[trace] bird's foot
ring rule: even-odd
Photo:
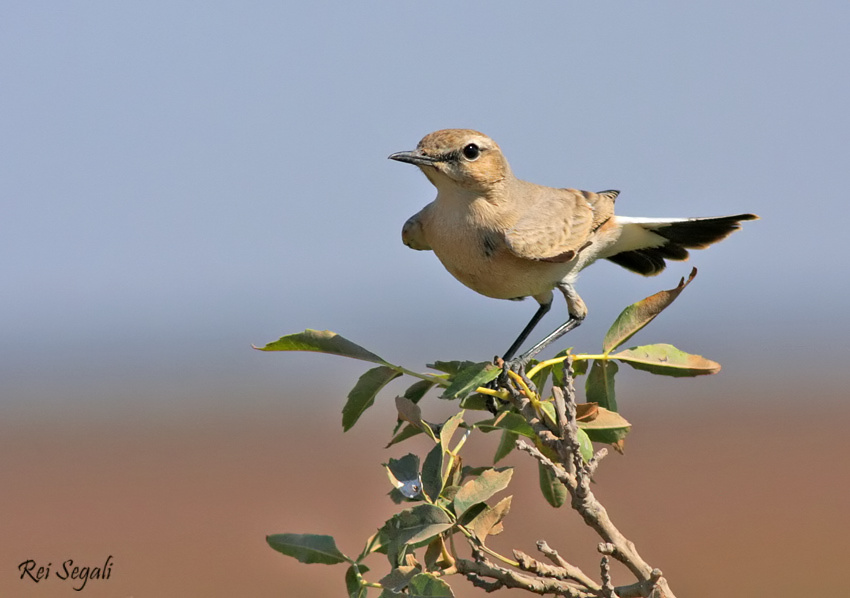
[[[537,387],[526,374],[526,370],[529,360],[521,357],[516,358],[505,361],[506,360],[496,357],[495,364],[503,370],[496,380],[501,387],[513,392],[523,391],[527,388],[533,393],[537,393]]]
[[[502,370],[498,377],[483,386],[494,391],[507,391],[510,395],[519,394],[527,395],[533,402],[537,397],[537,387],[525,373],[529,360],[521,357],[508,360],[496,356],[493,363]],[[503,408],[508,401],[492,395],[487,394],[487,409],[495,415]]]
[[[503,370],[499,376],[483,385],[486,388],[497,392],[506,388],[507,380],[507,375],[504,369],[505,361],[497,355],[494,359],[494,364]],[[502,398],[489,394],[485,395],[487,410],[494,415],[497,415],[500,410],[504,407],[507,402]]]

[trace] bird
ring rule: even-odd
[[[589,311],[575,288],[578,273],[600,259],[606,259],[626,269],[645,276],[657,275],[665,269],[667,260],[688,260],[690,249],[703,249],[741,228],[741,222],[759,218],[749,213],[718,217],[688,218],[643,218],[616,215],[614,209],[619,190],[592,192],[569,188],[553,188],[517,179],[497,142],[482,133],[469,129],[442,129],[426,135],[412,151],[395,152],[387,158],[417,166],[437,189],[437,197],[402,225],[402,243],[415,250],[431,250],[457,280],[483,296],[514,301],[531,296],[540,306],[501,359],[515,367],[524,365],[547,346],[582,323]],[[566,299],[568,320],[518,357],[514,357],[545,314],[551,309],[556,288]]]

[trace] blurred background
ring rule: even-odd
[[[593,352],[623,306],[675,283],[697,265],[695,283],[634,342],[667,342],[724,364],[718,376],[676,381],[623,370],[618,381],[620,410],[634,425],[625,456],[611,455],[601,466],[598,492],[614,518],[679,595],[778,596],[836,594],[846,550],[847,439],[847,267],[843,262],[847,205],[850,5],[845,2],[719,2],[698,4],[664,1],[614,6],[571,3],[220,3],[7,3],[0,7],[0,233],[0,596],[76,596],[69,581],[20,579],[19,564],[29,559],[56,571],[67,558],[94,567],[113,555],[111,579],[87,582],[85,596],[341,596],[343,569],[301,565],[268,549],[263,535],[284,531],[334,534],[349,554],[394,512],[380,463],[411,449],[384,449],[394,417],[391,386],[355,429],[343,436],[338,412],[365,364],[322,355],[260,353],[250,348],[307,328],[331,329],[412,370],[436,359],[486,360],[505,350],[537,305],[481,298],[453,279],[430,252],[411,252],[399,242],[402,222],[432,199],[435,191],[415,168],[386,160],[437,128],[475,128],[497,139],[519,177],[560,188],[619,189],[618,212],[635,216],[706,216],[753,212],[762,216],[724,242],[648,280],[602,262],[583,274],[578,286],[591,315],[567,340],[579,350]],[[568,558],[595,572],[594,538],[569,514],[550,510],[536,492],[535,467],[514,457],[515,518],[498,542],[530,552],[541,536]],[[557,300],[539,332],[559,325],[566,312]],[[487,463],[493,438],[467,459]],[[481,595],[457,580],[458,596]]]

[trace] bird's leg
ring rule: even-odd
[[[539,307],[528,323],[504,355],[502,359],[506,362],[510,362],[520,347],[527,339],[530,334],[542,318],[551,309],[551,300],[546,303],[541,303]]]
[[[506,366],[515,370],[520,367],[524,367],[529,361],[550,344],[581,324],[582,320],[572,316],[564,323],[527,351],[518,357],[507,362]]]
[[[573,288],[571,284],[563,282],[557,285],[564,296],[568,307],[569,319],[564,323],[527,351],[515,359],[506,359],[506,366],[514,370],[524,368],[525,364],[550,344],[581,324],[587,313],[587,309],[583,301]],[[546,312],[551,304],[551,301],[543,313],[537,312],[523,332],[526,337],[533,327]],[[518,344],[514,343],[513,349],[518,348]],[[521,335],[521,339],[526,338]]]
[[[488,387],[494,389],[505,387],[508,383],[507,369],[514,363],[511,359],[525,341],[536,326],[543,317],[551,308],[551,297],[548,301],[540,303],[538,309],[502,358],[496,357],[493,362],[504,370],[500,376],[486,385]],[[488,410],[495,414],[498,408],[495,398],[487,395],[487,406]]]

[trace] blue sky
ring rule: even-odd
[[[707,3],[299,3],[7,3],[0,10],[0,275],[3,281],[0,317],[0,411],[169,410],[236,396],[247,405],[290,400],[337,365],[341,380],[326,380],[331,389],[346,389],[362,368],[314,355],[268,355],[249,348],[308,327],[334,329],[387,358],[415,368],[433,359],[487,359],[504,350],[535,309],[535,303],[500,302],[475,295],[450,277],[431,254],[410,251],[400,243],[401,223],[433,198],[434,190],[416,169],[386,159],[437,128],[462,127],[479,129],[499,141],[517,176],[550,186],[621,190],[617,211],[634,216],[700,216],[755,212],[763,219],[657,278],[643,279],[606,263],[585,272],[577,285],[591,312],[569,343],[593,351],[620,308],[661,288],[670,288],[695,265],[701,272],[690,288],[636,342],[665,341],[721,361],[727,382],[712,382],[720,393],[741,383],[830,394],[848,380],[838,353],[847,341],[846,230],[850,88],[847,2],[720,2]],[[557,301],[540,330],[557,326],[566,311]]]

